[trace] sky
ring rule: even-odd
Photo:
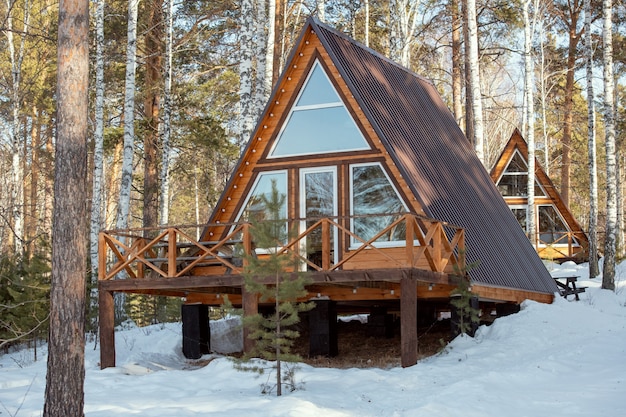
[[[186,360],[181,353],[181,323],[173,323],[140,328],[130,326],[116,331],[117,367],[100,370],[98,344],[88,340],[86,350],[85,415],[89,417],[136,416],[164,417],[181,416],[221,416],[238,417],[296,416],[353,417],[386,416],[540,417],[577,416],[626,417],[626,263],[618,265],[616,293],[600,289],[601,278],[589,280],[587,266],[567,263],[562,266],[550,265],[552,276],[580,275],[579,285],[589,287],[578,302],[557,297],[552,305],[525,301],[519,313],[497,319],[491,326],[481,326],[475,337],[457,337],[439,354],[422,360],[412,367],[342,369],[316,368],[300,363],[296,373],[297,391],[284,391],[281,397],[261,393],[261,386],[274,377],[235,370],[232,361],[220,354],[204,355],[201,365]],[[39,348],[36,362],[32,350],[20,350],[0,356],[0,416],[42,416],[46,368],[46,346]],[[230,321],[212,321],[212,347],[222,350],[234,349],[238,342]],[[272,364],[264,362],[269,370]]]

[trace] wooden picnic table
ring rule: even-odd
[[[554,277],[555,282],[559,288],[560,295],[567,299],[567,296],[574,295],[577,302],[579,299],[579,293],[585,292],[587,287],[577,287],[576,283],[579,277],[577,276],[569,276],[565,277]],[[566,280],[564,282],[559,280]]]

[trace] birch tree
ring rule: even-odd
[[[130,211],[130,195],[132,183],[133,158],[134,148],[134,124],[135,90],[136,63],[137,21],[139,0],[129,0],[128,8],[127,44],[125,86],[124,111],[124,141],[120,187],[120,191],[118,205],[116,227],[118,229],[124,229],[128,228],[129,215]]]
[[[164,67],[165,80],[163,100],[163,117],[162,136],[161,140],[162,144],[162,156],[160,176],[160,225],[168,224],[169,217],[170,153],[171,120],[172,106],[172,76],[173,70],[172,66],[173,56],[173,0],[165,0],[164,20],[166,27],[165,60]]]
[[[597,238],[598,208],[598,190],[596,141],[594,92],[593,81],[593,49],[591,29],[591,0],[585,0],[584,4],[585,14],[585,44],[586,78],[587,104],[588,114],[588,135],[587,139],[588,147],[588,159],[590,203],[588,237],[589,235],[589,277],[593,278],[599,275]]]
[[[4,33],[7,38],[11,70],[10,103],[11,114],[9,126],[9,133],[12,146],[11,185],[12,225],[15,253],[19,255],[23,253],[24,227],[23,188],[24,178],[24,157],[20,139],[20,133],[21,127],[20,116],[22,97],[21,87],[22,79],[22,68],[25,52],[26,37],[28,30],[30,15],[30,5],[28,0],[24,1],[22,27],[15,27],[14,16],[16,12],[15,3],[10,0],[6,0],[7,13]],[[15,34],[19,34],[16,39]]]
[[[532,48],[532,40],[534,29],[534,18],[532,23],[530,17],[530,10],[533,0],[525,0],[523,7],[524,31],[524,61],[525,71],[524,80],[526,103],[526,121],[527,129],[526,138],[528,146],[528,173],[527,196],[527,233],[533,245],[537,245],[535,217],[535,149],[534,126],[534,96],[533,92],[534,84],[534,72]],[[536,5],[534,8],[536,12]]]
[[[240,120],[238,145],[240,149],[247,143],[253,128],[255,115],[253,97],[253,39],[255,27],[253,1],[251,0],[241,0],[240,11],[240,26],[239,37],[240,55],[239,72],[240,82],[239,86],[240,108]]]
[[[616,163],[616,146],[615,129],[613,55],[612,34],[612,0],[603,0],[603,32],[602,36],[603,44],[604,107],[603,114],[605,130],[606,169],[607,193],[605,240],[602,287],[604,289],[615,290],[616,239],[617,231],[617,186]]]
[[[95,27],[96,31],[95,82],[95,118],[94,141],[94,162],[92,198],[90,225],[90,246],[91,278],[93,283],[97,282],[98,256],[98,234],[101,228],[102,222],[102,184],[103,176],[104,136],[104,23],[104,0],[98,0],[96,7],[96,18]]]
[[[480,71],[478,46],[477,12],[475,0],[466,0],[467,18],[466,22],[468,35],[467,41],[469,49],[469,84],[472,96],[471,101],[473,116],[474,146],[475,151],[480,161],[485,163],[484,150],[484,126],[482,110],[482,99],[480,81]]]
[[[85,366],[84,362],[85,344],[85,310],[86,270],[85,266],[87,243],[87,162],[89,58],[89,0],[60,0],[59,7],[58,42],[57,51],[57,138],[55,160],[55,186],[52,256],[52,277],[50,295],[50,327],[44,411],[43,417],[83,416]]]
[[[411,44],[417,28],[419,0],[391,0],[390,7],[390,35],[389,44],[390,48],[389,55],[391,59],[406,67],[410,66],[410,57]]]
[[[462,18],[460,14],[459,4],[459,0],[450,0],[449,5],[450,12],[452,23],[452,29],[451,33],[452,41],[452,84],[453,106],[453,113],[458,124],[462,127],[463,119],[463,101],[462,93],[463,85],[462,66],[463,68],[461,35],[462,29]]]

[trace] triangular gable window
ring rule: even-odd
[[[497,185],[499,190],[504,197],[527,197],[528,171],[528,167],[526,162],[519,152],[516,151],[511,159]],[[535,196],[545,197],[546,195],[539,183],[535,179]]]
[[[369,145],[342,101],[320,64],[317,60],[313,66],[306,81],[277,138],[269,156],[271,158],[324,153],[353,151],[370,149]]]

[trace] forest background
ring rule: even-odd
[[[92,27],[89,155],[92,257],[84,261],[93,287],[96,278],[94,257],[98,230],[206,222],[247,140],[306,18],[312,15],[432,81],[472,143],[478,143],[486,169],[490,169],[515,128],[534,138],[536,155],[585,230],[589,229],[591,196],[588,142],[588,106],[595,103],[597,147],[598,200],[606,200],[605,138],[603,109],[604,95],[602,2],[591,1],[586,15],[583,1],[511,1],[363,0],[289,1],[243,0],[191,1],[149,0],[91,2]],[[56,48],[58,4],[50,0],[4,0],[0,5],[0,206],[0,347],[6,348],[19,341],[35,341],[47,336],[56,125]],[[618,255],[623,241],[623,196],[626,96],[626,2],[617,0],[612,6],[615,132],[617,171]],[[140,325],[177,319],[180,313],[178,303],[154,297],[132,296],[125,300],[119,320],[129,317]],[[476,12],[477,63],[471,60],[471,26],[466,25],[468,12]],[[606,204],[598,204],[598,247],[603,248]],[[585,61],[591,52],[594,93],[590,97],[585,76]],[[524,60],[524,31],[531,25],[530,66]],[[96,331],[95,299],[89,304],[90,330]],[[473,89],[471,70],[478,70],[479,90]],[[590,16],[589,31],[584,27],[585,16]],[[524,20],[525,11],[530,11],[530,20]],[[481,118],[480,133],[474,128]],[[478,101],[479,117],[473,115]],[[477,90],[481,100],[472,100]]]

